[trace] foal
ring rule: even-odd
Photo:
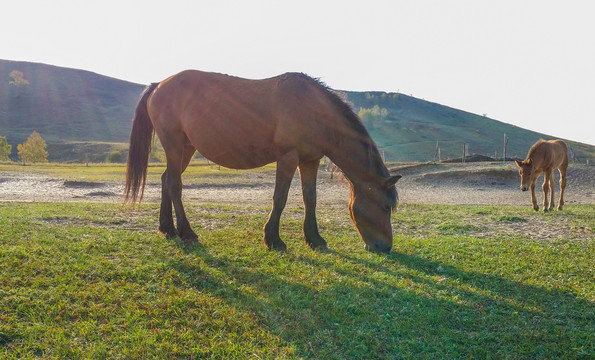
[[[534,210],[538,211],[538,207],[534,192],[537,180],[541,173],[545,173],[545,178],[542,187],[544,194],[543,211],[546,212],[553,209],[554,205],[554,191],[555,187],[553,173],[554,169],[558,169],[560,174],[560,196],[558,206],[558,210],[562,210],[564,202],[563,197],[566,185],[566,176],[568,164],[568,152],[566,144],[560,140],[547,140],[539,139],[530,149],[525,160],[521,161],[515,161],[519,169],[519,173],[521,177],[521,191],[527,191],[530,187],[531,193],[531,200]],[[550,199],[548,205],[548,188],[550,192]]]

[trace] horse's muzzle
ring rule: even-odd
[[[524,191],[528,191],[529,187],[526,185],[521,185],[520,189],[524,192]]]
[[[389,253],[391,249],[391,246],[377,243],[370,245],[365,245],[365,250],[376,253]]]

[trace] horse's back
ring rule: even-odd
[[[205,157],[224,166],[234,168],[249,168],[261,166],[274,161],[289,148],[301,147],[306,143],[312,141],[312,134],[320,133],[319,129],[313,129],[309,120],[315,117],[317,97],[315,87],[310,86],[305,75],[290,73],[267,79],[253,80],[194,70],[187,70],[162,81],[149,100],[149,112],[158,134],[183,133],[191,144]]]
[[[568,150],[567,146],[565,142],[561,140],[554,140],[554,144],[558,148],[556,152],[558,156],[558,163],[556,167],[565,171],[568,166]]]
[[[568,151],[567,146],[564,141],[556,139],[557,140],[540,140],[533,146],[538,145],[539,151],[533,151],[533,156],[538,157],[537,161],[542,163],[542,168],[549,169],[566,168],[568,165]]]

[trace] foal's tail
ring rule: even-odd
[[[149,158],[154,130],[147,108],[147,102],[149,97],[159,84],[153,83],[145,89],[137,105],[134,117],[130,139],[127,168],[125,191],[125,202],[130,202],[142,201],[146,179]]]

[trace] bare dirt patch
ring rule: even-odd
[[[407,203],[423,203],[477,205],[500,205],[521,206],[530,204],[530,193],[519,191],[520,179],[515,165],[507,165],[487,163],[471,163],[469,164],[427,164],[391,169],[393,171],[403,174],[403,178],[398,184],[400,200]],[[565,204],[595,204],[595,167],[579,165],[572,165],[568,171],[568,178],[565,196]],[[543,194],[541,188],[542,176],[538,181],[536,192],[539,205],[543,200]],[[559,174],[556,170],[554,175],[556,180],[556,204],[559,196]]]
[[[509,165],[482,163],[470,164],[424,164],[394,168],[390,171],[404,176],[397,184],[400,203],[487,205],[507,205],[516,206],[529,205],[529,193],[518,190],[520,182],[516,167]],[[121,202],[124,188],[124,179],[120,182],[97,182],[65,180],[32,173],[0,172],[0,201],[24,201],[63,202],[74,201]],[[201,183],[184,183],[184,200],[188,202],[232,204],[263,206],[271,205],[274,186],[274,172],[268,171],[256,175],[252,173],[233,181],[224,181]],[[565,197],[566,204],[595,204],[595,166],[572,165],[568,172],[568,182]],[[320,171],[318,181],[318,198],[321,205],[338,204],[347,204],[349,197],[349,185],[340,175]],[[156,203],[160,201],[161,193],[161,183],[147,183],[143,202]],[[288,201],[289,205],[301,204],[301,187],[296,173],[290,192]],[[536,191],[540,204],[543,198],[540,185]],[[556,189],[556,202],[559,194],[559,185]],[[556,171],[556,183],[560,180]]]
[[[408,204],[441,204],[530,206],[529,193],[519,191],[520,180],[515,166],[485,163],[466,164],[418,164],[391,169],[391,172],[404,175],[397,185],[400,203]],[[68,202],[73,201],[121,203],[123,199],[124,182],[97,182],[65,180],[32,173],[0,172],[0,201],[47,202]],[[268,208],[272,202],[275,177],[273,170],[261,173],[247,173],[234,178],[205,182],[185,182],[183,196],[189,210],[199,213],[203,210],[191,204],[226,204],[239,206],[251,210]],[[527,218],[522,216],[517,219],[493,219],[480,216],[465,221],[474,226],[472,236],[489,237],[505,234],[516,235],[524,234],[548,240],[561,239],[593,239],[593,228],[576,228],[564,223],[564,216],[559,218],[531,216]],[[350,194],[348,182],[339,175],[321,171],[318,180],[318,200],[322,226],[331,216],[333,221],[350,222],[346,209]],[[565,196],[566,206],[595,204],[595,166],[572,165],[569,169],[567,190]],[[302,208],[301,188],[297,173],[289,194],[286,216],[301,216],[300,211],[287,211],[292,209],[297,210]],[[148,203],[159,203],[161,196],[161,183],[147,183],[143,202]],[[220,226],[221,220],[204,217],[197,226],[208,228]],[[538,203],[542,204],[543,194],[538,186]],[[395,231],[413,231],[395,224]],[[58,218],[43,220],[57,223],[62,220]],[[556,188],[556,202],[560,191]],[[207,214],[214,209],[203,209]],[[262,210],[265,219],[267,210]],[[556,171],[556,182],[560,180]]]

